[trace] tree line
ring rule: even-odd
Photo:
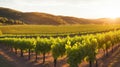
[[[5,17],[0,17],[0,23],[5,24],[11,24],[9,25],[18,24],[23,24],[25,23],[19,20],[9,19]]]

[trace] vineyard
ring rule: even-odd
[[[43,55],[42,60],[43,61],[42,64],[45,64],[46,62],[46,54],[51,54],[54,59],[54,60],[50,62],[52,62],[55,64],[51,67],[57,67],[57,62],[60,60],[57,60],[61,57],[65,57],[67,60],[68,65],[69,63],[69,67],[79,67],[79,66],[83,61],[87,61],[89,63],[89,67],[93,67],[93,63],[94,64],[98,67],[99,63],[98,65],[99,60],[98,60],[97,56],[102,49],[104,56],[108,56],[109,55],[108,50],[111,49],[111,52],[115,53],[114,52],[114,46],[119,47],[120,39],[120,30],[116,30],[118,31],[112,31],[104,33],[92,34],[85,35],[79,36],[69,37],[69,36],[65,38],[57,37],[59,38],[51,38],[53,37],[47,38],[39,38],[41,37],[33,38],[0,38],[0,45],[5,47],[6,48],[10,50],[16,54],[18,54],[18,52],[20,52],[20,56],[23,57],[24,57],[24,53],[27,53],[28,59],[30,60],[32,56],[31,55],[33,52],[34,54],[35,58],[35,61],[39,61],[38,56],[39,55]]]
[[[64,38],[68,36],[73,37],[77,35],[79,36],[84,35],[90,34],[105,33],[110,31],[119,30],[120,30],[120,25],[118,24],[113,24],[109,25],[108,23],[108,25],[104,24],[106,25],[102,24],[104,25],[94,24],[82,24],[84,25],[80,24],[82,25],[60,25],[56,26],[48,25],[4,25],[6,26],[2,25],[1,24],[0,29],[2,33],[2,37],[1,35],[0,38],[8,37],[9,38],[25,38],[23,37],[28,38],[36,38],[38,37],[43,38],[47,38],[54,37],[52,38],[62,37]]]
[[[120,17],[119,0],[65,0],[10,0],[0,0],[0,67],[120,67]]]

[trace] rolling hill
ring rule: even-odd
[[[120,19],[120,18],[117,18],[117,21],[112,21],[111,19],[107,18],[93,19],[78,18],[74,17],[64,16],[58,16],[50,14],[37,12],[23,12],[15,10],[8,8],[6,8],[0,7],[0,17],[4,17],[9,19],[18,20],[24,22],[26,24],[33,24],[48,25],[58,25],[73,24],[104,24],[113,23],[114,22],[119,23]]]

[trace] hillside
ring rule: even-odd
[[[52,15],[43,13],[33,12],[22,12],[7,8],[0,8],[0,15],[1,17],[5,17],[11,19],[18,20],[22,21],[27,24],[48,24],[49,26],[49,24],[53,25],[62,24],[66,24],[66,22],[64,21],[59,17]]]
[[[111,19],[107,18],[93,19],[88,19],[80,18],[65,16],[57,16],[45,13],[35,12],[23,12],[15,10],[8,8],[6,8],[0,7],[0,17],[4,17],[8,19],[18,20],[26,24],[33,24],[48,25],[57,25],[72,24],[107,24],[105,23],[109,24],[107,23],[113,23],[114,22],[119,23],[120,19],[118,17],[117,21],[111,21]]]

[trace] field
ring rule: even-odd
[[[85,33],[94,32],[98,32],[112,30],[120,28],[120,25],[115,24],[117,25],[97,25],[91,24],[87,24],[85,25],[62,25],[58,26],[46,25],[10,25],[0,26],[0,30],[1,30],[3,34],[43,34],[41,35],[50,34],[54,34],[52,35],[57,34],[66,34],[81,33]]]

